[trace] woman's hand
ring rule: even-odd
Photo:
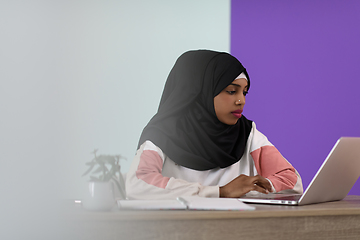
[[[220,197],[229,198],[238,198],[251,191],[256,191],[267,194],[268,193],[272,191],[272,189],[271,185],[268,180],[267,180],[263,177],[259,175],[255,176],[250,176],[244,175],[242,174],[224,186],[220,187]]]

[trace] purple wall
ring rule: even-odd
[[[303,179],[304,187],[307,187],[316,172],[338,138],[342,136],[360,136],[360,1],[289,1],[285,0],[271,1],[264,0],[250,1],[232,0],[231,13],[231,53],[239,59],[248,70],[252,82],[245,108],[244,115],[256,122],[257,126],[292,164],[300,173]],[[360,181],[359,179],[349,194],[360,195]]]

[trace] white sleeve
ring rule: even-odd
[[[171,177],[166,177],[162,175],[162,170],[165,159],[165,156],[160,148],[159,148],[150,141],[147,141],[140,146],[134,158],[126,178],[126,193],[128,199],[173,199],[180,196],[193,196],[195,195],[203,197],[219,197],[219,186],[204,186],[199,183],[188,182],[182,179],[178,179]]]
[[[299,193],[303,193],[303,188],[301,178],[299,174],[293,166],[287,161],[273,144],[271,144],[267,137],[257,130],[254,122],[252,132],[249,138],[250,142],[251,140],[250,154],[254,162],[257,173],[265,178],[270,182],[272,186],[272,190],[278,192]]]

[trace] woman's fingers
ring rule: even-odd
[[[254,188],[253,191],[255,191],[260,192],[266,194],[270,192],[268,190],[264,188],[259,186],[259,185],[254,184]]]
[[[253,177],[253,181],[255,185],[265,190],[266,194],[267,193],[272,191],[272,187],[268,180],[259,175]],[[255,188],[257,189],[259,188]],[[257,191],[259,190],[255,190]],[[262,190],[261,192],[263,192]]]
[[[242,196],[250,191],[256,191],[267,194],[265,193],[271,192],[272,187],[268,180],[267,180],[261,176],[257,175],[258,176],[251,176],[241,175],[236,178],[224,186],[220,188],[220,197],[238,197]]]

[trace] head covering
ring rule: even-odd
[[[140,138],[138,147],[148,139],[163,150],[165,154],[177,164],[195,170],[208,170],[220,167],[225,168],[239,161],[244,152],[247,140],[253,123],[242,116],[235,125],[226,125],[217,119],[214,107],[214,98],[238,76],[244,72],[250,88],[250,79],[245,69],[239,61],[228,53],[205,50],[187,51],[178,58],[167,79],[157,113],[152,118],[144,129]]]
[[[248,81],[246,76],[244,72],[243,72],[237,77],[236,78],[236,79],[240,79],[243,78],[247,80]]]

